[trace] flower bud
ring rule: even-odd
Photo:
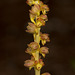
[[[24,66],[28,67],[28,68],[33,66],[34,65],[34,61],[32,60],[26,60],[24,64]]]
[[[28,44],[28,48],[29,46],[32,50],[36,50],[40,47],[39,46],[37,42],[30,42],[32,43]]]
[[[42,74],[40,75],[51,75],[51,74],[47,72]]]
[[[41,47],[40,49],[40,53],[47,54],[49,53],[48,49],[50,48],[45,47]]]
[[[32,23],[28,23],[29,25],[28,24],[26,32],[33,33],[37,33],[37,29],[36,25],[35,25]]]

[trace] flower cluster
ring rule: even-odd
[[[39,54],[41,54],[44,58],[45,56],[45,55],[49,53],[49,48],[42,46],[44,47],[40,47],[40,40],[43,46],[44,44],[45,46],[46,42],[50,42],[49,35],[50,34],[42,33],[40,32],[41,26],[45,26],[46,21],[48,21],[47,13],[49,10],[48,6],[41,1],[39,0],[27,0],[27,2],[26,3],[30,6],[32,6],[31,10],[29,10],[29,14],[31,22],[28,22],[28,24],[26,32],[33,34],[34,40],[34,42],[30,42],[32,43],[28,44],[28,47],[25,52],[31,55],[32,56],[30,60],[26,60],[24,64],[24,66],[28,67],[31,71],[31,68],[35,68],[33,69],[38,70],[37,72],[40,72],[40,70],[44,65],[44,63]],[[48,73],[44,73],[41,75],[51,75]],[[38,73],[35,74],[37,75]]]
[[[31,60],[27,60],[24,62],[24,66],[28,67],[30,71],[33,67],[36,68],[38,70],[40,70],[44,65],[44,63],[42,59],[39,59],[39,61],[36,61],[33,56],[32,58],[31,56]]]

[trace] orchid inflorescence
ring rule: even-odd
[[[42,33],[40,32],[41,26],[45,26],[46,21],[48,21],[47,13],[49,10],[48,6],[41,1],[39,0],[27,0],[26,3],[30,6],[32,6],[31,10],[29,10],[30,14],[29,13],[31,22],[29,22],[27,28],[26,32],[33,34],[34,40],[34,42],[30,42],[32,43],[28,44],[28,47],[25,52],[31,55],[31,59],[30,60],[26,60],[24,64],[24,66],[29,68],[30,71],[33,67],[35,71],[35,75],[40,75],[40,72],[41,69],[44,65],[44,63],[42,59],[41,58],[40,53],[44,58],[45,56],[45,55],[49,53],[49,48],[42,46],[44,47],[40,47],[40,42],[41,42],[43,46],[44,44],[45,46],[46,42],[50,42],[49,35],[50,34]],[[47,72],[42,74],[41,75],[51,75]]]

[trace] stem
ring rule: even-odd
[[[40,42],[40,28],[38,28],[38,34],[35,34],[35,39],[33,40],[39,44]],[[35,56],[36,54],[35,60],[39,61],[39,51],[36,51]],[[35,75],[40,75],[40,70],[37,70],[35,67]]]

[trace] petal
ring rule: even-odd
[[[45,59],[45,54],[42,53],[42,55]]]
[[[46,44],[46,40],[41,40],[43,46],[44,45]]]

